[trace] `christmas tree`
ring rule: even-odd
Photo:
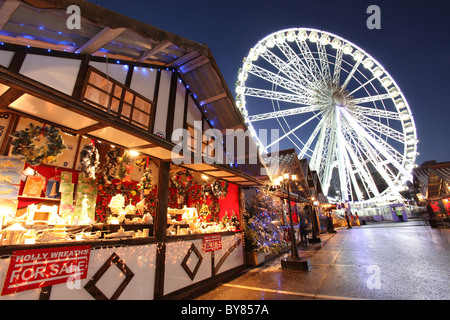
[[[283,238],[283,234],[279,218],[281,215],[282,208],[274,205],[274,197],[267,188],[252,188],[245,191],[245,204],[244,221],[245,243],[247,250],[252,251],[271,253],[279,253],[283,247],[287,245],[286,241]]]

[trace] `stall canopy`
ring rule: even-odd
[[[272,180],[273,180],[285,173],[294,174],[297,176],[297,183],[291,184],[293,193],[292,198],[300,201],[312,203],[313,201],[318,200],[322,203],[327,203],[327,200],[322,191],[322,188],[316,172],[310,169],[307,159],[299,159],[295,149],[280,150],[278,154],[279,160],[279,164],[277,168],[269,173]]]
[[[444,198],[450,196],[450,162],[438,163],[435,161],[429,161],[424,163],[420,166],[413,169],[414,183],[415,188],[418,188],[424,197],[429,200],[436,200]]]
[[[56,56],[77,55],[80,61],[87,57],[93,62],[96,58],[106,59],[106,65],[118,62],[126,68],[126,62],[135,68],[153,66],[175,72],[191,93],[203,117],[210,126],[223,132],[227,129],[248,129],[236,106],[232,95],[208,46],[184,38],[82,0],[0,0],[0,46],[15,45],[24,47],[22,62],[26,54],[33,53],[34,48],[40,48]],[[124,121],[122,116],[112,120],[110,115],[92,108],[74,94],[76,90],[81,91],[84,84],[76,82],[74,92],[64,92],[64,88],[57,90],[51,85],[37,81],[31,77],[20,73],[15,63],[19,60],[17,54],[7,62],[0,61],[0,111],[11,112],[39,120],[45,119],[47,123],[53,124],[77,134],[88,135],[129,148],[138,148],[143,152],[164,160],[173,159],[172,149],[174,144],[166,137],[162,138],[137,126],[130,125],[131,121]],[[224,165],[220,166],[201,164],[203,170],[213,172],[219,177],[225,177],[242,185],[260,184],[253,176],[252,168]],[[77,11],[69,11],[71,5],[79,8],[81,28],[73,27],[69,28],[69,24],[78,22],[69,18]],[[127,83],[130,79],[125,79],[122,88],[120,83],[115,84],[128,94]],[[258,156],[257,168],[262,165]],[[49,81],[58,82],[58,78]],[[125,126],[127,131],[121,130]]]

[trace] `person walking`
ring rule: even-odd
[[[300,232],[301,240],[302,244],[307,244],[308,242],[308,236],[307,238],[308,233],[307,226],[308,222],[304,216],[302,215],[300,215]]]
[[[352,228],[350,224],[350,219],[348,214],[346,210],[345,214],[345,218],[347,222],[348,229],[351,229]]]

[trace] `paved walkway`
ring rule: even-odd
[[[287,254],[256,268],[249,268],[241,275],[230,282],[224,283],[211,291],[198,297],[197,300],[270,300],[337,299],[341,300],[354,299],[412,300],[417,299],[450,300],[450,229],[446,228],[433,229],[424,225],[423,221],[410,221],[402,223],[384,223],[380,222],[350,229],[338,229],[336,234],[321,234],[322,243],[299,247],[300,258],[311,258],[312,270],[307,272],[281,270],[279,260]]]

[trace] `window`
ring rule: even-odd
[[[101,110],[112,114],[119,118],[139,127],[149,130],[151,121],[152,102],[146,98],[130,89],[112,78],[108,78],[105,74],[90,66],[87,75],[82,96],[84,102],[88,103]]]

